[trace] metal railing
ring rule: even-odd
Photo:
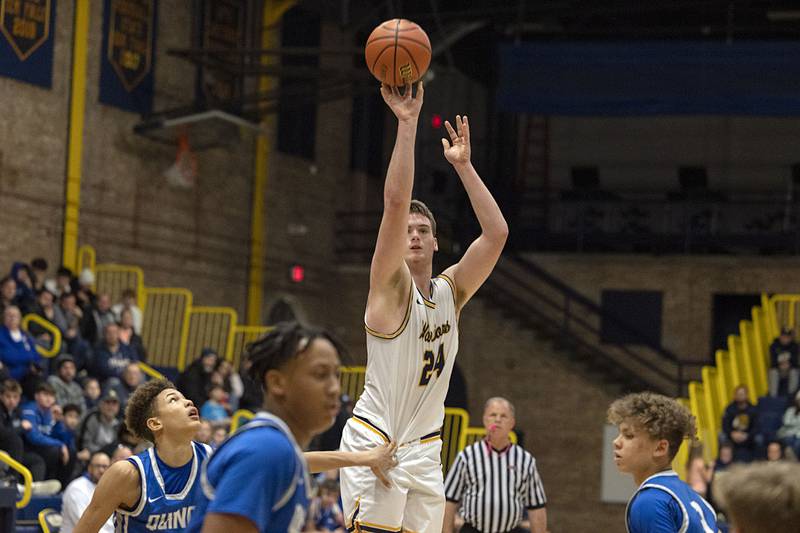
[[[773,252],[800,254],[800,201],[787,199],[785,193],[749,191],[723,193],[703,190],[697,191],[651,192],[588,190],[570,190],[552,191],[531,190],[516,202],[510,223],[515,229],[511,244],[515,250],[538,251],[697,253],[747,249],[757,252],[766,248]]]

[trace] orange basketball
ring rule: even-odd
[[[373,30],[368,39],[365,48],[365,57],[368,68],[377,79],[383,83],[397,87],[416,82],[424,75],[429,66],[431,58],[431,47],[429,38],[423,29],[415,23],[405,19],[393,19],[382,23]]]

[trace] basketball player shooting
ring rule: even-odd
[[[398,466],[389,473],[393,483],[390,489],[381,484],[369,468],[344,469],[341,475],[342,497],[348,530],[441,532],[445,505],[440,457],[441,449],[440,431],[444,418],[444,402],[458,346],[458,318],[460,311],[491,273],[505,244],[509,229],[497,204],[471,164],[469,125],[467,117],[456,116],[455,126],[445,123],[450,140],[442,139],[444,156],[453,166],[466,191],[482,231],[458,263],[432,279],[433,254],[438,249],[435,218],[425,204],[411,198],[414,176],[414,144],[424,91],[421,81],[414,95],[410,84],[403,91],[383,84],[380,94],[398,119],[397,137],[385,180],[384,209],[370,271],[370,285],[365,316],[368,354],[365,388],[344,431],[340,449],[347,451],[363,450],[396,440]]]

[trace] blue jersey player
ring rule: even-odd
[[[188,531],[208,533],[300,532],[306,523],[310,489],[309,472],[359,465],[370,466],[387,483],[383,470],[396,464],[393,458],[394,445],[378,447],[368,452],[319,452],[303,454],[312,437],[331,426],[338,412],[340,388],[339,380],[340,346],[329,334],[293,323],[280,323],[265,337],[248,347],[251,376],[263,385],[266,392],[264,410],[222,444],[207,462],[201,474],[202,491],[197,494],[196,505]]]
[[[100,480],[91,501],[74,530],[77,533],[97,533],[111,514],[115,512],[116,530],[123,532],[174,532],[185,531],[195,510],[195,501],[200,491],[200,477],[209,452],[208,446],[192,441],[200,425],[198,409],[167,380],[155,380],[140,386],[130,398],[126,410],[126,422],[129,428],[139,436],[155,443],[154,447],[124,461],[113,464]],[[394,446],[382,446],[365,453],[325,452],[311,452],[304,455],[314,471],[318,471],[347,466],[369,466],[384,479],[386,470],[394,466]],[[244,484],[236,490],[244,493]],[[248,437],[259,432],[253,431]]]
[[[190,521],[195,493],[200,489],[198,481],[202,464],[210,452],[209,446],[191,440],[200,426],[199,412],[196,407],[177,390],[173,384],[165,380],[153,380],[141,386],[131,395],[126,410],[126,423],[133,433],[154,443],[154,447],[124,461],[117,462],[108,469],[99,482],[90,503],[75,528],[75,533],[96,533],[111,514],[115,513],[116,532],[183,532]]]
[[[716,514],[711,505],[684,483],[672,469],[670,465],[685,437],[693,440],[696,432],[694,419],[687,409],[674,400],[661,395],[646,392],[635,394],[630,394],[613,402],[608,411],[608,420],[619,428],[619,435],[614,441],[614,459],[618,469],[633,476],[638,488],[628,504],[626,512],[626,525],[628,533],[717,533]]]

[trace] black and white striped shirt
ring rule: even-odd
[[[525,510],[546,506],[545,492],[532,455],[519,446],[511,444],[503,450],[494,450],[485,438],[467,447],[458,454],[447,476],[445,483],[445,496],[448,501],[461,503],[461,514],[465,521],[483,533],[499,533],[512,530],[522,521]]]

